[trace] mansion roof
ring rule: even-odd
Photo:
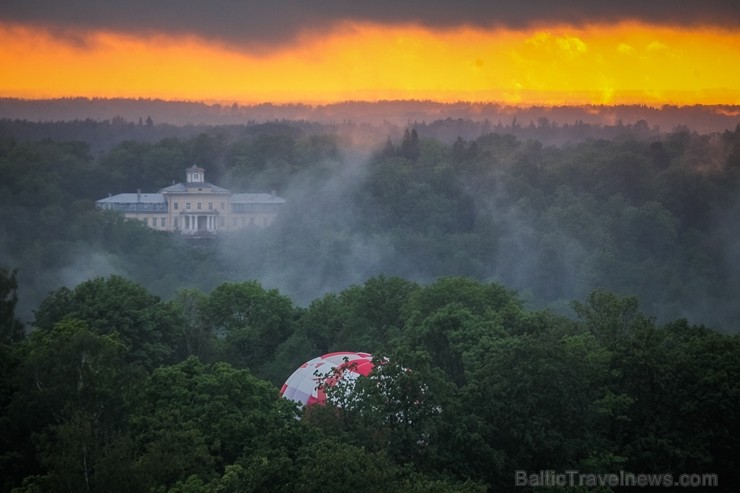
[[[178,209],[177,199],[186,199],[192,197],[194,201],[206,199],[210,196],[226,198],[229,204],[231,213],[244,213],[266,211],[276,211],[279,206],[285,203],[285,199],[278,197],[273,193],[233,193],[226,189],[212,184],[205,181],[205,173],[203,169],[194,165],[186,170],[187,179],[186,183],[179,183],[163,188],[157,193],[121,193],[96,201],[98,208],[133,213],[167,213],[170,206],[174,203],[174,210]],[[191,208],[187,202],[185,211]],[[199,202],[196,209],[201,207]],[[213,210],[209,204],[209,210]]]
[[[151,203],[149,204],[165,203],[165,197],[160,193],[122,193],[95,201],[98,203],[106,203],[110,204],[115,203],[129,204],[142,203]]]
[[[160,204],[167,205],[164,193],[122,193],[95,201],[100,204]],[[263,193],[235,193],[231,194],[230,203],[235,204],[284,204],[286,200],[273,194]],[[227,190],[221,189],[226,193],[231,193]]]
[[[178,183],[164,188],[160,190],[160,193],[186,193],[191,191],[194,189],[211,193],[226,194],[230,193],[228,190],[206,182],[190,182],[188,183]]]

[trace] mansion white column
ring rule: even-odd
[[[203,225],[205,230],[211,232],[217,231],[218,227],[218,216],[206,214],[201,215],[195,214],[186,214],[182,216],[182,231],[189,233],[193,233],[198,231],[201,223],[199,218],[204,217],[206,218]]]

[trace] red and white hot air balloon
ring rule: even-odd
[[[281,390],[281,395],[285,398],[306,406],[326,403],[326,397],[323,386],[334,386],[340,379],[344,382],[353,382],[360,376],[368,376],[372,371],[374,367],[371,354],[360,352],[334,352],[310,360],[299,367],[286,381]]]

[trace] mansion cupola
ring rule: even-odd
[[[205,183],[204,174],[204,169],[194,165],[186,170],[187,178],[187,183]]]

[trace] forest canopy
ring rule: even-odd
[[[740,338],[740,268],[735,260],[740,252],[740,129],[702,135],[683,126],[664,133],[642,121],[613,128],[538,122],[525,132],[519,124],[450,139],[434,136],[445,124],[413,125],[379,136],[377,129],[292,122],[211,127],[169,135],[169,127],[143,123],[131,132],[161,132],[155,140],[96,141],[101,125],[62,122],[43,124],[3,121],[0,149],[0,470],[3,491],[143,491],[147,492],[318,491],[349,488],[361,491],[515,491],[516,471],[559,471],[704,474],[726,492],[739,482]],[[275,191],[288,201],[270,228],[251,228],[208,241],[194,241],[94,207],[94,201],[113,193],[157,190],[181,179],[194,162],[206,169],[207,180],[236,192]],[[315,356],[335,351],[364,351],[383,361],[369,377],[362,377],[342,406],[300,408],[279,397],[279,388],[294,369]],[[34,138],[34,134],[73,128],[77,140]]]
[[[637,299],[597,290],[573,305],[577,318],[526,309],[518,294],[499,285],[459,277],[443,278],[424,286],[400,278],[379,276],[316,300],[305,309],[254,282],[224,283],[208,294],[194,289],[179,291],[171,301],[160,300],[132,281],[111,275],[55,291],[40,305],[30,336],[2,343],[1,466],[4,491],[169,491],[322,491],[348,488],[372,493],[381,486],[392,491],[513,491],[516,471],[577,470],[591,474],[656,472],[678,476],[689,471],[729,492],[737,482],[740,381],[740,338],[678,320],[661,325],[641,312]],[[360,377],[350,393],[329,393],[328,405],[300,408],[279,396],[278,389],[296,367],[317,354],[358,347],[375,353],[377,363],[369,377]]]

